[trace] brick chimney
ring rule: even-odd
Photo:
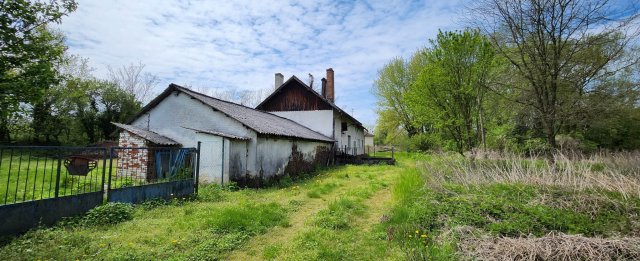
[[[326,88],[325,94],[326,92],[326,97],[329,101],[334,102],[335,99],[334,94],[334,72],[332,68],[328,68],[326,71]]]
[[[321,81],[322,82],[321,89],[321,93],[322,97],[325,97],[326,99],[326,85],[327,81],[326,78],[322,78]]]
[[[283,83],[284,82],[284,78],[283,74],[279,73],[276,73],[275,76],[275,88],[276,88],[280,87]]]

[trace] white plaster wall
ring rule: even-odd
[[[229,161],[229,179],[233,181],[233,178],[240,179],[246,175],[247,159],[246,161],[248,151],[247,150],[247,141],[243,140],[230,140]]]
[[[230,142],[226,139],[222,137],[208,134],[197,133],[195,138],[201,142],[200,169],[199,177],[201,182],[210,183],[214,182],[219,184],[223,181],[228,184],[229,180],[229,160]],[[223,160],[224,162],[224,173],[223,170]],[[224,153],[223,150],[223,141],[224,143]]]
[[[322,134],[328,137],[332,137],[333,133],[333,110],[316,110],[314,111],[281,111],[269,112],[271,113],[294,121],[306,127]]]
[[[257,154],[258,152],[257,168],[259,172],[262,168],[263,174],[263,178],[271,177],[275,175],[282,175],[286,166],[290,159],[292,148],[294,141],[289,139],[258,137]],[[328,143],[300,140],[295,141],[297,146],[297,150],[303,154],[306,161],[312,161],[316,154],[316,148],[319,146],[329,149],[332,144]]]
[[[147,113],[134,121],[132,125],[145,129],[149,128],[150,130],[178,141],[186,147],[197,147],[197,143],[202,136],[197,136],[195,131],[181,127],[183,126],[216,131],[224,133],[248,137],[252,139],[248,142],[249,151],[247,159],[247,170],[251,176],[255,174],[256,158],[255,149],[251,149],[251,147],[255,148],[257,140],[257,134],[252,130],[246,127],[236,120],[218,111],[214,111],[211,107],[191,98],[184,93],[174,92]],[[201,167],[203,164],[215,164],[214,162],[208,163],[209,159],[201,157]],[[215,179],[215,173],[210,177]],[[201,177],[203,172],[201,168]]]
[[[352,120],[345,116],[343,116],[336,112],[334,112],[334,138],[337,142],[337,147],[342,149],[346,146],[350,148],[354,147],[353,141],[356,140],[356,146],[357,150],[356,154],[364,154],[364,148],[363,144],[364,138],[364,128],[356,125]],[[342,121],[347,121],[348,127],[346,132],[341,132],[341,125]],[[351,137],[351,144],[347,144],[348,142],[348,135],[352,136]],[[349,149],[349,154],[353,154],[351,149]]]

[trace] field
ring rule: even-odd
[[[197,198],[150,202],[133,207],[125,205],[104,206],[84,216],[67,220],[54,227],[34,230],[20,237],[4,240],[0,247],[0,260],[264,260],[449,260],[470,259],[579,260],[636,259],[640,257],[640,176],[636,154],[622,155],[605,155],[583,159],[559,158],[554,165],[540,159],[527,159],[510,156],[489,156],[472,162],[457,155],[437,154],[400,154],[398,166],[342,166],[321,171],[318,176],[302,181],[284,182],[277,187],[265,189],[240,189],[232,187],[202,186]]]

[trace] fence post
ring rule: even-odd
[[[56,176],[55,193],[54,192],[55,198],[59,198],[60,179],[61,171],[61,167],[62,153],[60,150],[58,153],[57,169]]]
[[[395,160],[394,154],[395,148],[395,146],[392,146],[392,159]]]
[[[112,163],[114,156],[114,152],[115,148],[113,147],[111,147],[109,154],[109,169],[108,173],[107,192],[107,202],[108,202],[110,198],[110,194],[112,179]]]
[[[106,162],[109,157],[109,159],[112,157],[108,156],[107,155],[107,151],[106,147],[103,151],[104,157],[103,156],[102,172],[101,187],[100,191],[102,192],[103,198],[104,200],[105,190],[105,186],[104,188],[105,182],[106,164]]]
[[[198,140],[197,147],[196,168],[195,171],[195,186],[194,191],[196,195],[198,194],[199,180],[199,174],[200,162],[200,158],[201,142],[199,141]]]

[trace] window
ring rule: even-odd
[[[347,122],[342,122],[341,125],[341,131],[344,132],[348,130]]]

